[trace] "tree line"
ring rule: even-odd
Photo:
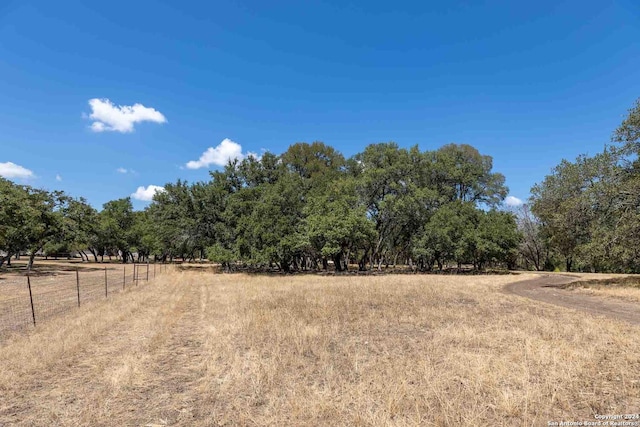
[[[35,258],[38,253],[52,256],[77,251],[83,259],[89,260],[88,251],[96,261],[118,254],[125,263],[132,258],[135,249],[143,259],[147,255],[145,243],[149,238],[147,231],[148,224],[146,212],[134,212],[129,198],[112,201],[105,204],[102,211],[98,212],[82,198],[73,198],[60,191],[50,192],[25,185],[19,185],[0,177],[0,251],[4,254],[0,258],[0,267],[6,263],[10,264],[12,256],[27,252],[29,259],[27,268],[31,269]]]
[[[333,269],[339,272],[353,267],[363,271],[402,264],[421,271],[497,267],[544,270],[640,272],[640,103],[636,103],[613,136],[614,143],[595,156],[580,155],[574,162],[564,160],[532,188],[530,201],[516,211],[502,208],[507,191],[504,175],[493,171],[492,158],[469,145],[449,144],[435,150],[421,151],[418,147],[402,148],[393,142],[368,145],[362,152],[348,158],[322,142],[292,144],[282,155],[270,153],[230,161],[222,170],[210,171],[210,181],[190,183],[181,180],[167,184],[144,211],[134,211],[129,197],[110,201],[98,212],[83,199],[71,197],[59,191],[50,192],[0,179],[0,265],[11,260],[11,255],[28,252],[30,269],[36,253],[55,254],[76,251],[85,259],[103,260],[104,256],[118,256],[124,262],[140,259],[207,258],[230,270],[242,267],[285,271]]]
[[[450,264],[460,269],[465,264],[480,269],[490,265],[515,267],[520,236],[514,215],[497,209],[508,192],[503,175],[492,171],[492,158],[467,145],[448,144],[435,151],[420,151],[418,147],[406,149],[392,143],[373,144],[354,156],[346,158],[332,147],[320,142],[294,144],[280,156],[271,153],[230,161],[222,170],[210,172],[210,182],[188,183],[183,181],[167,184],[144,211],[133,211],[129,198],[109,201],[99,213],[82,199],[74,199],[61,192],[47,192],[1,179],[0,248],[6,255],[1,262],[9,261],[11,255],[23,251],[30,253],[30,267],[37,252],[54,253],[76,251],[91,253],[96,261],[107,254],[119,254],[125,263],[135,254],[142,257],[171,258],[206,258],[219,263],[228,271],[241,266],[285,271],[321,269],[347,270],[351,264],[362,270],[406,263],[419,270],[443,269]]]
[[[334,148],[319,142],[294,144],[282,155],[267,154],[231,162],[221,171],[211,172],[211,182],[190,185],[181,181],[166,186],[164,192],[157,194],[147,211],[157,226],[160,246],[170,251],[202,253],[228,270],[240,265],[262,268],[276,268],[284,271],[332,268],[342,272],[352,263],[362,270],[397,264],[409,264],[423,270],[442,269],[447,263],[470,264],[480,268],[489,263],[512,263],[518,239],[513,215],[495,209],[507,194],[503,176],[492,171],[492,157],[482,155],[471,146],[450,144],[435,151],[421,151],[416,147],[405,149],[394,143],[372,144],[361,153],[347,159]]]
[[[562,160],[543,181],[532,188],[530,204],[521,212],[521,228],[523,232],[522,251],[524,263],[539,269],[561,268],[567,271],[619,272],[640,273],[640,99],[629,111],[622,123],[614,132],[612,138],[613,144],[605,146],[602,152],[592,156],[580,155],[574,161]]]

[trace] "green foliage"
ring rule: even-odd
[[[491,156],[481,155],[474,147],[464,144],[448,144],[437,150],[433,155],[434,172],[437,177],[436,181],[441,193],[451,201],[455,200],[486,204],[490,206],[495,206],[507,197],[508,189],[504,186],[505,178],[502,174],[492,172],[492,160]]]
[[[129,197],[106,202],[100,214],[100,227],[104,235],[105,240],[108,247],[117,249],[121,254],[123,262],[127,262],[127,260],[138,243],[138,235],[135,228],[136,222],[136,217]]]
[[[348,269],[347,259],[349,251],[356,251],[363,248],[368,249],[373,246],[376,234],[373,223],[367,219],[365,206],[358,204],[358,196],[355,190],[356,184],[354,178],[345,177],[327,185],[322,192],[312,195],[304,208],[304,214],[305,218],[303,222],[304,238],[313,254],[332,259],[337,270]]]
[[[237,258],[236,254],[232,251],[223,247],[219,243],[206,249],[206,253],[207,257],[210,261],[216,262],[222,264],[226,271],[230,270],[231,266]]]
[[[72,200],[61,192],[49,192],[26,186],[17,185],[7,180],[0,179],[0,247],[7,255],[2,261],[8,260],[11,255],[23,251],[31,252],[28,267],[32,268],[35,254],[46,246],[61,245],[73,241],[73,228],[65,225],[65,209]]]
[[[594,156],[580,156],[574,161],[563,160],[543,181],[532,187],[530,203],[514,213],[497,210],[508,192],[503,174],[493,172],[492,158],[465,144],[448,144],[434,151],[422,151],[416,146],[406,149],[393,142],[371,144],[348,160],[335,149],[321,142],[293,144],[282,156],[269,153],[231,161],[221,170],[211,172],[211,181],[191,184],[180,180],[165,185],[165,191],[156,194],[150,206],[143,212],[134,212],[129,198],[107,202],[99,213],[83,200],[18,184],[0,178],[0,251],[4,252],[0,265],[22,250],[31,253],[30,266],[36,252],[57,253],[89,249],[96,259],[105,254],[121,254],[125,263],[136,251],[139,257],[157,256],[162,258],[206,256],[229,269],[240,264],[262,267],[277,267],[282,270],[318,268],[344,270],[356,261],[360,269],[406,262],[424,270],[467,265],[482,268],[498,265],[512,267],[518,262],[528,268],[628,272],[640,272],[640,99],[612,136],[615,145]]]
[[[638,99],[629,111],[627,116],[613,134],[612,140],[620,145],[625,154],[640,154],[640,99]]]
[[[502,263],[509,267],[514,267],[517,256],[517,248],[522,236],[517,229],[515,217],[512,213],[494,210],[486,211],[478,209],[471,202],[457,200],[442,206],[435,212],[421,230],[414,235],[413,254],[420,268],[429,270],[435,262],[441,270],[448,261],[454,261],[459,268],[464,264],[471,264],[477,268],[482,268],[489,264],[493,265]]]
[[[637,101],[626,118],[614,133],[613,140],[621,145],[617,147],[607,147],[603,152],[591,157],[581,155],[573,162],[563,160],[542,183],[535,185],[532,190],[531,209],[540,221],[539,233],[552,252],[550,258],[557,256],[563,259],[565,270],[609,271],[614,272],[640,272],[640,261],[638,249],[640,245],[640,170],[638,161],[640,130],[640,105]]]
[[[361,269],[384,263],[409,262],[410,257],[416,257],[424,268],[450,261],[475,263],[479,267],[486,263],[503,263],[512,258],[515,224],[499,215],[484,224],[482,207],[495,206],[505,195],[504,177],[491,171],[491,158],[480,154],[470,146],[450,144],[437,152],[422,152],[416,147],[406,150],[392,142],[370,145],[361,153],[347,160],[333,148],[320,142],[295,144],[279,157],[267,152],[259,159],[253,156],[229,162],[223,170],[212,172],[210,182],[190,185],[180,181],[165,186],[165,192],[157,194],[147,211],[149,224],[141,234],[154,236],[145,247],[153,246],[165,254],[192,254],[206,250],[207,258],[223,263],[227,268],[239,264],[267,267],[275,266],[283,270],[333,267],[338,271],[348,269],[350,263],[357,262]],[[439,221],[458,221],[455,227],[448,223],[445,233],[438,229]],[[455,216],[449,211],[456,205]]]
[[[348,160],[332,147],[320,142],[293,144],[282,156],[266,152],[259,158],[253,156],[231,161],[222,170],[211,172],[211,181],[190,184],[182,181],[166,184],[145,211],[135,213],[128,198],[107,202],[99,213],[82,200],[72,199],[61,193],[50,193],[16,185],[6,180],[0,180],[0,249],[7,252],[44,249],[49,253],[89,249],[95,258],[120,254],[124,263],[136,253],[140,259],[153,255],[163,258],[205,256],[229,269],[242,265],[280,269],[284,271],[333,267],[337,271],[347,270],[355,261],[361,269],[390,264],[418,261],[421,268],[430,269],[435,262],[441,267],[448,262],[471,263],[480,268],[487,263],[508,263],[515,244],[515,222],[498,212],[482,210],[497,205],[507,192],[502,175],[492,172],[492,160],[470,146],[450,144],[434,152],[401,148],[393,142],[373,144]]]

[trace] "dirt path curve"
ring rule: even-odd
[[[580,277],[556,274],[545,274],[534,279],[512,283],[505,286],[503,292],[559,306],[586,312],[595,315],[601,315],[620,320],[636,325],[640,325],[640,304],[601,298],[593,296],[578,294],[569,290],[563,289],[559,286],[578,280]]]

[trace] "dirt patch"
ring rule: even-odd
[[[546,274],[533,279],[509,284],[503,288],[504,292],[567,308],[582,311],[594,315],[600,315],[627,322],[636,325],[640,325],[640,304],[627,301],[619,301],[596,296],[577,293],[570,290],[582,283],[598,283],[598,280],[581,281],[579,276],[554,274]],[[614,278],[604,280],[613,283],[632,279],[637,282],[638,278]]]

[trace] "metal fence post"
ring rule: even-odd
[[[107,273],[107,269],[106,265],[104,270],[105,286],[105,298],[108,298],[108,290]]]
[[[80,307],[80,284],[79,275],[79,271],[80,270],[76,269],[76,277],[77,291],[77,295],[78,307]]]
[[[27,279],[29,294],[30,298],[30,302],[32,314],[33,324],[35,328],[36,325],[35,312],[34,307],[32,293],[29,274],[27,274]]]
[[[146,271],[146,280],[148,283],[149,277],[149,263],[147,260]]]

